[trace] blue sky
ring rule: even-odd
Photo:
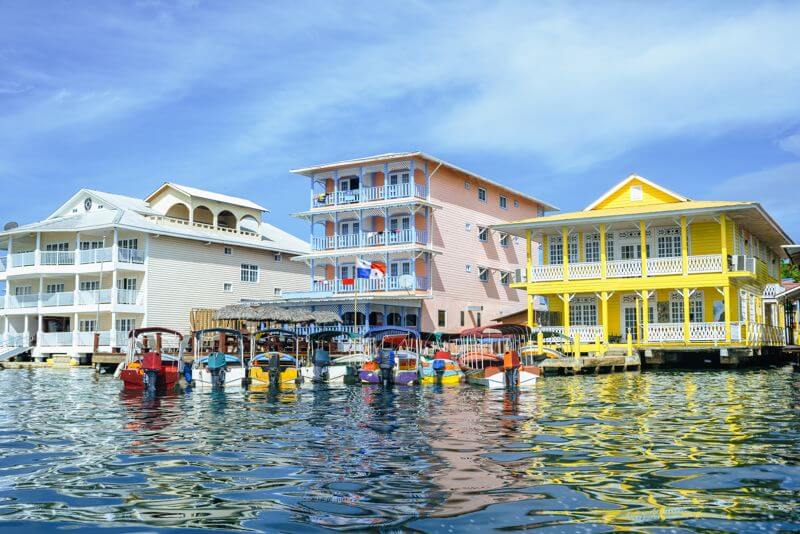
[[[267,220],[305,238],[308,225],[288,215],[308,207],[308,180],[288,174],[290,168],[391,151],[422,150],[553,203],[565,210],[580,209],[632,171],[696,199],[760,200],[795,239],[800,239],[800,192],[800,3],[672,2],[354,2],[56,1],[0,1],[0,185],[0,220],[26,223],[43,217],[82,186],[142,197],[167,180],[251,198],[271,209]]]

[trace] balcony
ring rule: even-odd
[[[329,193],[312,194],[312,208],[319,208],[387,200],[409,198],[418,198],[423,199],[427,197],[426,187],[420,184],[412,183],[401,183],[342,191],[336,191]]]
[[[419,243],[420,244],[427,244],[428,238],[427,232],[413,229],[398,230],[383,232],[364,232],[352,234],[312,237],[311,243],[313,251],[354,248],[385,246]]]
[[[89,306],[106,305],[114,303],[121,305],[130,305],[139,306],[143,305],[143,292],[134,290],[121,290],[104,289],[75,292],[71,291],[65,292],[18,295],[6,295],[7,309],[29,309],[70,306]]]
[[[402,275],[404,276],[388,276],[383,278],[367,279],[355,279],[350,284],[341,279],[322,280],[314,281],[313,286],[312,293],[354,294],[355,292],[362,293],[389,291],[426,291],[430,289],[430,281],[428,277],[424,276]]]
[[[15,253],[11,254],[4,258],[0,258],[0,272],[5,272],[13,269],[34,266],[57,266],[88,265],[112,262],[114,249],[110,247],[92,249],[64,251],[34,251]],[[145,255],[143,249],[117,248],[117,262],[124,264],[145,264]]]
[[[626,259],[624,260],[612,260],[606,262],[606,278],[635,278],[642,277],[642,259]],[[715,273],[722,273],[722,256],[718,254],[687,256],[688,274]],[[647,276],[678,275],[683,274],[682,257],[647,258]],[[568,263],[569,280],[592,279],[601,279],[601,262],[581,262],[579,263]],[[562,264],[532,265],[531,274],[531,281],[536,282],[559,281],[564,279],[564,270]]]

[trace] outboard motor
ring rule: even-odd
[[[153,395],[156,392],[158,384],[158,377],[161,370],[161,355],[155,352],[149,352],[144,354],[142,359],[143,383],[144,391]]]
[[[327,382],[329,377],[328,367],[330,363],[330,356],[327,350],[321,349],[316,349],[314,356],[314,380],[323,382]]]
[[[345,370],[344,383],[350,385],[356,384],[360,383],[359,370],[358,366],[351,365],[347,365]]]
[[[518,388],[519,378],[520,357],[516,351],[509,350],[504,353],[504,361],[505,385],[507,389],[514,389]]]
[[[225,384],[225,378],[227,370],[227,364],[225,354],[217,353],[213,353],[208,356],[207,367],[208,370],[211,375],[211,379],[212,389],[219,388],[224,388]]]
[[[393,349],[388,351],[389,352],[381,351],[378,356],[377,361],[379,365],[380,375],[380,383],[388,388],[394,385],[394,373],[395,357]]]
[[[432,363],[432,368],[434,372],[435,376],[435,384],[440,385],[442,384],[444,373],[445,373],[446,363],[443,359],[434,359]]]
[[[274,387],[278,387],[280,382],[280,355],[276,353],[270,354],[269,367],[269,374],[270,386]]]

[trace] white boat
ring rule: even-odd
[[[197,331],[194,335],[194,361],[192,367],[192,386],[201,389],[241,389],[246,382],[247,370],[244,360],[243,335],[236,330],[220,328],[213,328]],[[218,334],[220,341],[218,350],[201,357],[200,353],[203,337],[212,334]],[[228,337],[235,337],[238,350],[236,354],[228,354],[224,352]]]
[[[304,383],[325,383],[337,385],[348,383],[348,376],[353,376],[353,382],[357,381],[359,367],[365,362],[370,360],[370,357],[363,353],[352,353],[333,358],[330,357],[331,349],[338,339],[350,336],[346,332],[335,330],[329,330],[312,333],[309,337],[310,365],[300,366],[300,374],[303,379]],[[318,361],[322,365],[315,365]]]

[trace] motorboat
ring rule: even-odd
[[[134,391],[142,391],[152,394],[159,392],[171,391],[178,383],[184,370],[183,355],[183,335],[176,331],[160,327],[150,327],[131,330],[128,335],[128,345],[125,359],[119,365],[114,375],[122,381],[125,390]],[[165,346],[175,350],[174,354],[165,352]],[[169,337],[165,344],[164,335]]]
[[[247,369],[244,357],[244,335],[235,329],[217,328],[198,330],[194,334],[194,360],[192,366],[192,385],[200,389],[219,389],[240,388],[246,385]],[[217,350],[209,351],[207,355],[202,355],[203,346],[209,337],[213,339],[218,338]],[[229,338],[235,339],[234,345],[235,351],[227,352]]]
[[[417,351],[412,349],[419,349],[419,335],[416,331],[409,328],[389,326],[385,327],[371,328],[365,332],[364,338],[376,340],[378,346],[374,357],[362,365],[359,371],[359,378],[363,383],[374,384],[386,382],[380,367],[380,362],[385,361],[394,353],[395,364],[392,370],[391,379],[395,384],[408,385],[418,384],[420,380],[420,357]]]
[[[335,353],[333,349],[337,345],[337,340],[350,337],[348,333],[340,330],[323,330],[309,335],[308,340],[308,364],[300,367],[300,373],[304,381],[315,383],[342,384],[348,384],[359,383],[358,372],[360,367],[371,358],[362,352],[355,352],[333,357]]]
[[[460,384],[465,380],[465,376],[458,363],[452,356],[450,352],[441,350],[436,352],[432,358],[427,358],[423,357],[420,362],[420,379],[422,384],[432,384],[449,385]]]
[[[302,382],[299,361],[297,355],[299,351],[299,338],[296,333],[288,330],[274,328],[262,330],[254,334],[251,344],[253,351],[257,350],[259,345],[266,345],[266,350],[254,354],[250,360],[248,374],[250,385],[255,388],[273,387],[283,389],[294,388]],[[295,354],[289,354],[289,350],[294,350]]]

